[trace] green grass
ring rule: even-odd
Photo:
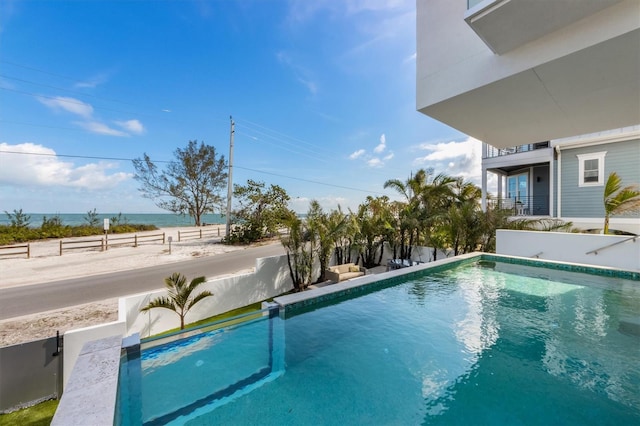
[[[31,407],[23,409],[7,414],[0,414],[0,426],[47,426],[50,424],[56,410],[59,402],[58,400],[49,400]]]
[[[185,331],[191,329],[200,327],[240,315],[248,313],[260,311],[262,302],[258,302],[247,306],[239,308],[214,316],[189,324],[185,326]],[[175,333],[180,331],[179,327],[157,334],[149,337],[151,338],[156,338]],[[238,319],[237,323],[243,321],[247,318]],[[175,314],[176,322],[179,322],[179,317]],[[224,323],[225,326],[234,324],[235,322],[231,323]],[[266,301],[270,301],[273,299],[269,299]]]

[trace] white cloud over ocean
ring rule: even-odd
[[[65,187],[95,190],[111,189],[124,181],[132,179],[133,175],[129,173],[114,171],[120,167],[117,163],[101,161],[77,166],[73,162],[63,160],[56,156],[55,151],[42,145],[31,143],[25,143],[12,145],[7,143],[0,143],[0,151],[2,151],[3,165],[0,169],[0,185],[31,187]]]

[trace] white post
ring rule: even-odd
[[[227,197],[226,220],[226,237],[228,238],[230,234],[231,221],[230,214],[231,216],[232,194],[232,182],[233,160],[233,155],[234,133],[234,121],[230,115],[230,147],[229,152],[228,175],[228,192]]]

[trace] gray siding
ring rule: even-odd
[[[604,218],[604,209],[603,202],[604,186],[578,187],[578,169],[579,165],[577,155],[606,151],[604,163],[604,179],[605,183],[609,174],[615,171],[622,179],[623,186],[635,184],[640,186],[640,138],[628,141],[611,143],[571,149],[562,150],[561,171],[562,175],[561,190],[561,213],[563,217]],[[634,217],[640,217],[637,213]]]

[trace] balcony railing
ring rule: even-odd
[[[485,154],[483,158],[491,158],[514,154],[519,153],[532,151],[540,149],[544,149],[549,148],[549,142],[541,142],[539,143],[529,144],[506,148],[496,148],[487,144],[485,146]]]
[[[488,206],[495,208],[495,207],[510,211],[513,216],[549,216],[549,200],[548,196],[529,196],[526,197],[499,198],[488,200]]]

